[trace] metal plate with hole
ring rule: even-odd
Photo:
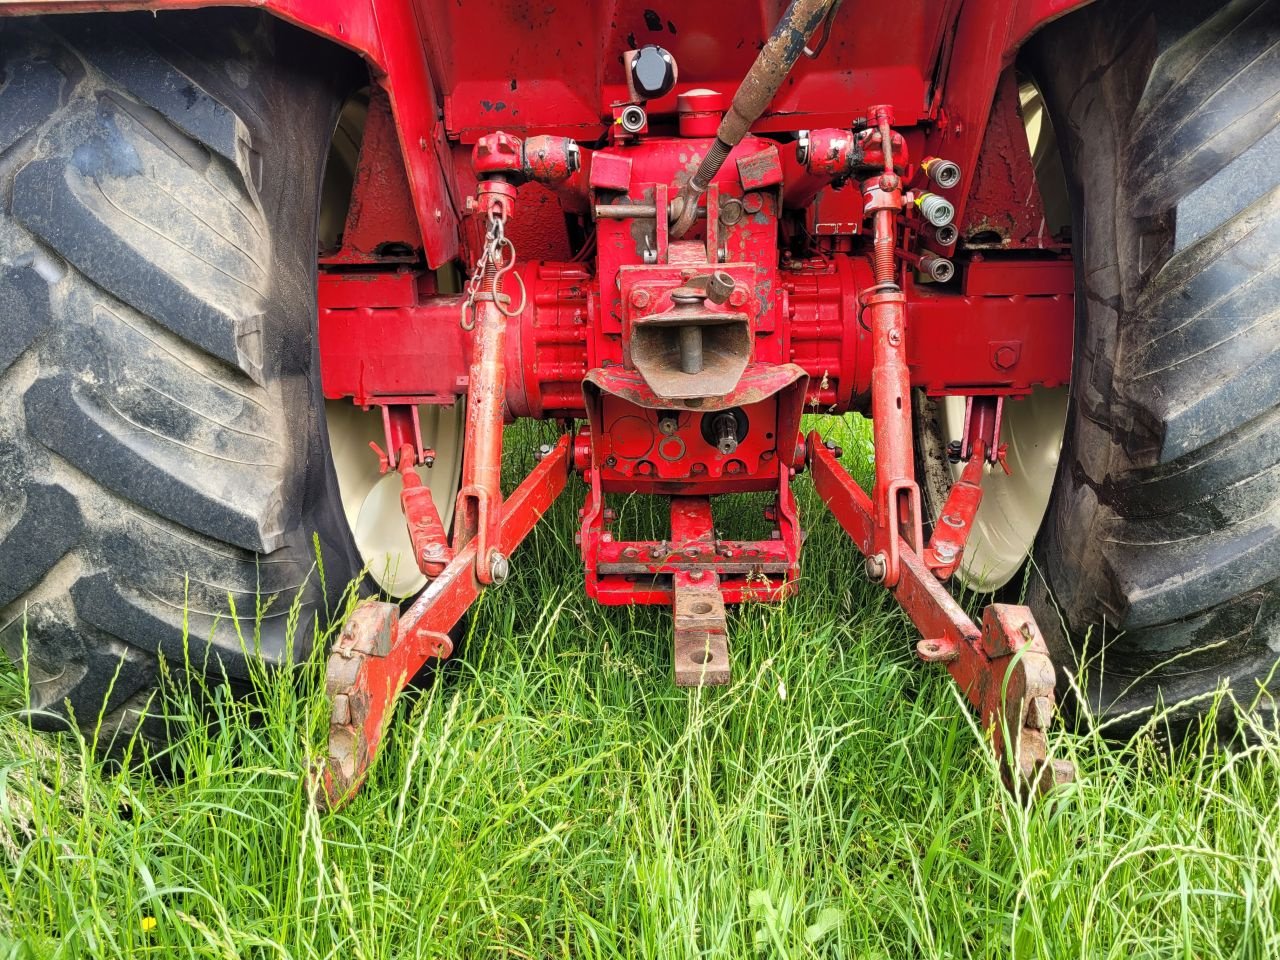
[[[718,575],[708,572],[695,579],[690,574],[681,572],[674,575],[674,680],[677,686],[725,685],[731,682],[725,606],[720,592]]]

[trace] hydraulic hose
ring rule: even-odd
[[[733,148],[741,142],[751,126],[769,105],[796,62],[804,52],[808,38],[823,20],[834,0],[792,0],[736,92],[731,105],[719,124],[715,140],[692,177],[687,182],[672,205],[672,223],[670,234],[674,239],[683,236],[694,223],[699,200]]]

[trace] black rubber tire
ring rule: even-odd
[[[1098,656],[1084,672],[1093,711],[1114,717],[1138,711],[1114,729],[1132,729],[1150,706],[1210,693],[1225,679],[1244,705],[1256,699],[1280,652],[1280,171],[1280,1],[1130,3],[1102,0],[1048,27],[1030,46],[1027,64],[1043,88],[1062,148],[1073,201],[1078,313],[1071,414],[1050,510],[1037,545],[1030,600],[1058,658],[1069,665]],[[1196,716],[1208,706],[1206,697],[1172,716],[1174,724]]]
[[[55,726],[72,713],[82,727],[115,730],[134,722],[157,686],[159,654],[178,672],[186,657],[216,677],[247,678],[246,649],[276,663],[308,654],[316,618],[359,569],[329,465],[315,338],[315,238],[320,178],[349,63],[322,41],[253,11],[11,19],[0,32],[3,80],[0,94],[0,465],[0,643],[15,658],[28,654],[36,722]],[[329,598],[324,597],[312,538],[318,536]],[[259,603],[270,603],[255,632]]]

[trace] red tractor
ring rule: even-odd
[[[521,540],[565,490],[578,499],[586,592],[602,603],[671,605],[677,684],[727,683],[732,673],[725,604],[781,601],[802,587],[804,533],[791,484],[803,472],[865,557],[865,575],[890,590],[920,631],[919,658],[946,666],[989,726],[1015,780],[1035,793],[1073,776],[1045,753],[1057,686],[1089,656],[1102,661],[1081,693],[1094,709],[1122,717],[1231,684],[1252,698],[1280,660],[1280,3],[1264,0],[941,0],[539,5],[522,0],[29,0],[1,3],[0,213],[0,589],[6,650],[28,660],[35,716],[136,726],[166,660],[243,681],[252,657],[291,659],[345,582],[363,574],[368,592],[329,656],[332,727],[324,786],[335,803],[361,783],[397,692],[426,662],[452,653],[451,632],[481,591],[506,580]],[[873,418],[875,483],[864,493],[803,416],[858,411]],[[561,433],[507,497],[500,483],[504,423],[523,417],[556,421]],[[670,498],[670,530],[652,539],[625,539],[609,502],[622,494]],[[715,497],[762,493],[768,536],[738,539],[717,527]],[[973,623],[947,583],[1028,603],[992,603]]]

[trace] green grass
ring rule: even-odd
[[[572,535],[577,487],[515,557],[513,580],[478,604],[458,659],[404,699],[380,760],[359,797],[339,815],[316,815],[303,771],[319,753],[325,715],[317,660],[263,683],[250,703],[176,694],[171,776],[96,759],[80,740],[33,735],[16,712],[21,675],[2,675],[9,712],[0,731],[0,957],[725,957],[992,958],[1275,957],[1280,955],[1280,737],[1259,729],[1248,748],[1213,753],[1202,737],[1168,757],[1146,736],[1110,745],[1089,727],[1054,734],[1053,750],[1077,762],[1080,782],[1029,811],[1012,801],[946,673],[914,662],[910,627],[885,594],[865,583],[853,548],[800,484],[809,530],[802,595],[782,608],[752,605],[731,614],[735,682],[729,688],[684,692],[670,685],[670,615],[657,609],[600,609],[583,597]],[[511,475],[529,466],[530,433],[511,435]],[[867,471],[866,437],[845,436],[848,463]],[[649,523],[644,502],[624,502],[621,522]]]

